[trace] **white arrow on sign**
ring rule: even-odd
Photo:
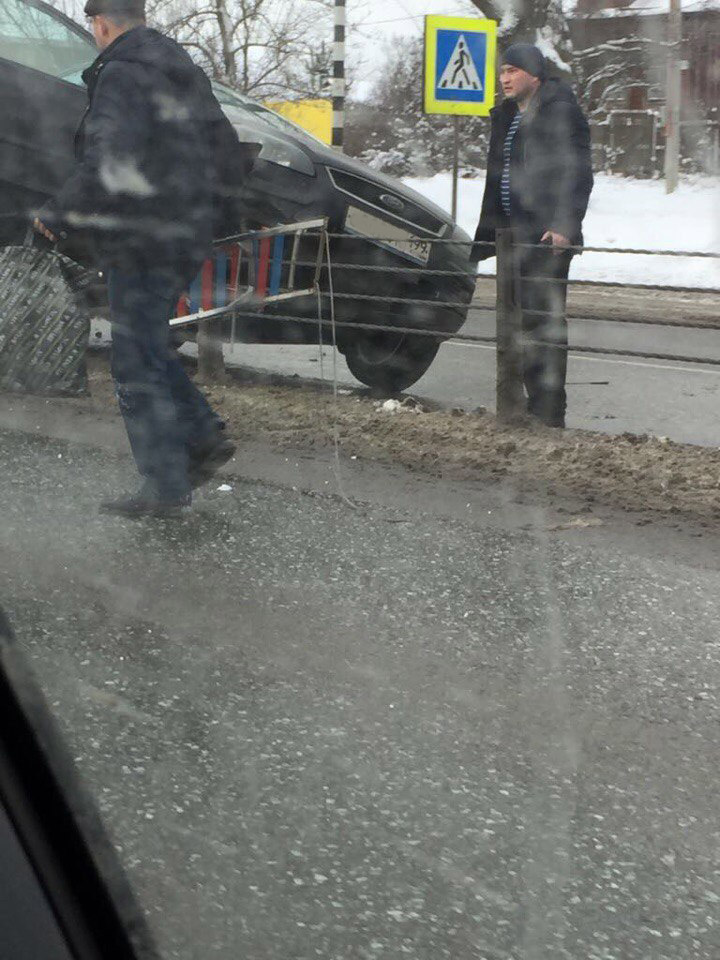
[[[438,89],[463,91],[468,90],[482,91],[482,84],[474,62],[469,52],[465,36],[460,34],[454,50],[440,78]]]

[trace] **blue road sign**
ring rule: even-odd
[[[425,51],[425,112],[432,113],[487,115],[494,103],[495,81],[496,21],[468,18],[429,16],[426,20]]]
[[[486,70],[487,40],[486,34],[474,33],[456,30],[438,30],[435,81],[435,99],[476,103],[485,101],[484,82]]]

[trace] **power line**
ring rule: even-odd
[[[416,15],[409,15],[385,20],[364,22],[357,24],[357,28],[363,28],[367,26],[381,25],[401,22],[405,22],[409,20],[416,20],[425,19],[426,14]],[[467,10],[457,10],[449,13],[448,16],[462,16],[466,14]]]

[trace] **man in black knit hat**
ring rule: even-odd
[[[222,423],[187,376],[169,341],[169,320],[179,297],[210,253],[213,236],[226,236],[240,225],[239,191],[252,163],[253,147],[241,143],[213,94],[209,80],[179,44],[144,25],[144,0],[88,0],[85,7],[100,54],[82,76],[88,90],[88,106],[76,135],[76,169],[55,198],[38,213],[34,228],[51,240],[66,236],[69,251],[80,242],[106,274],[112,327],[112,371],[118,400],[142,483],[138,493],[101,503],[101,511],[127,516],[174,516],[191,503],[191,490],[208,480],[215,470],[232,456],[235,448],[224,432]]]
[[[491,131],[484,198],[472,256],[474,262],[494,256],[495,229],[512,227],[520,292],[524,337],[523,366],[528,412],[549,426],[564,427],[566,410],[567,326],[565,317],[566,283],[574,247],[582,246],[582,225],[593,183],[589,126],[569,85],[548,75],[544,55],[534,45],[519,43],[508,47],[501,61],[500,80],[505,100],[491,111]]]

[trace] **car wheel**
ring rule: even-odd
[[[360,335],[345,344],[345,360],[353,376],[368,386],[386,392],[395,393],[406,389],[420,379],[428,369],[437,354],[440,343],[431,337],[381,332],[368,332]]]

